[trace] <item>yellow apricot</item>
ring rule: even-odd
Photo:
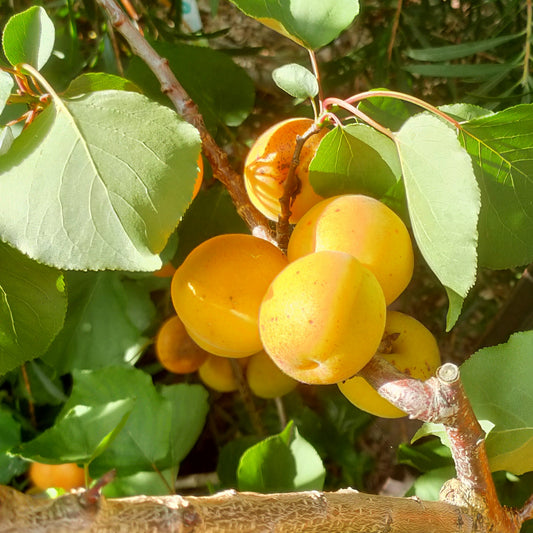
[[[387,314],[384,337],[391,336],[391,352],[378,354],[391,363],[399,370],[414,378],[425,380],[434,375],[441,362],[440,354],[436,340],[428,329],[416,319],[408,315],[391,310]],[[407,415],[381,396],[365,379],[360,376],[356,376],[338,385],[341,392],[357,407],[374,415],[386,418],[397,418]]]
[[[174,307],[192,339],[205,350],[216,355],[236,358],[249,356],[262,349],[258,326],[258,315],[261,301],[271,281],[287,264],[286,256],[273,244],[250,235],[238,234],[227,234],[214,237],[202,243],[191,252],[174,274],[171,285],[171,294]]]
[[[414,261],[411,239],[405,224],[393,211],[380,201],[364,195],[343,195],[324,200],[310,209],[295,227],[289,242],[287,254],[290,262],[311,252],[323,250],[336,250],[350,253],[355,257],[375,275],[382,287],[387,305],[394,301],[408,285],[412,277]]]
[[[192,340],[187,332],[183,323],[178,316],[172,316],[163,323],[157,333],[155,341],[155,349],[156,355],[162,366],[169,371],[178,374],[184,374],[196,371],[205,361],[209,354],[201,348]]]
[[[264,350],[250,357],[246,370],[246,379],[251,390],[257,397],[268,399],[280,397],[290,392],[296,388],[298,382],[283,372],[279,368]]]
[[[287,177],[296,144],[296,137],[305,133],[314,122],[308,118],[292,118],[276,124],[261,134],[250,150],[245,162],[244,177],[246,189],[252,204],[270,220],[277,221],[281,212],[279,200],[284,192],[284,184]],[[309,181],[309,165],[317,150],[321,140],[327,131],[324,127],[320,132],[310,137],[305,143],[300,154],[299,163],[296,169],[296,175],[300,181],[300,189],[292,204],[290,222],[295,223],[314,205],[322,199],[314,190]]]
[[[356,374],[372,358],[380,343],[385,323],[386,307],[382,290],[374,275],[350,254],[334,251],[322,251],[307,255],[289,264],[272,282],[262,302],[259,317],[259,325],[264,348],[281,370],[298,381],[313,384],[328,384],[340,382]]]
[[[214,390],[221,392],[232,392],[238,390],[238,383],[233,370],[231,363],[228,358],[218,356],[210,354],[198,370],[198,375],[203,383]],[[248,360],[247,358],[242,358],[238,360],[241,366],[245,367]]]

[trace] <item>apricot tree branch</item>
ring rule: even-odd
[[[476,417],[462,385],[458,367],[450,363],[445,364],[438,369],[436,376],[424,382],[411,378],[400,372],[383,358],[375,357],[359,372],[382,396],[414,418],[427,422],[442,423],[448,436],[457,474],[457,483],[453,483],[444,488],[441,498],[448,499],[471,507],[488,521],[497,526],[496,530],[502,533],[519,530],[517,515],[505,509],[500,505],[491,473],[485,445],[485,435]]]
[[[133,53],[139,56],[151,70],[160,82],[162,91],[171,101],[180,116],[197,128],[201,136],[203,151],[212,166],[215,177],[221,181],[228,190],[239,214],[254,233],[271,239],[268,220],[252,205],[248,198],[242,177],[231,167],[226,154],[217,144],[206,128],[203,118],[196,106],[170,69],[167,60],[161,57],[157,53],[136,28],[117,4],[115,0],[97,0],[98,4],[105,10],[112,24],[128,43]]]

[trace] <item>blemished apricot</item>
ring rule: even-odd
[[[54,464],[47,464],[35,462],[30,465],[28,476],[33,485],[39,489],[44,490],[51,488],[61,488],[67,491],[80,487],[85,487],[85,474],[84,469],[78,466],[74,463]]]
[[[264,350],[250,357],[246,370],[246,378],[252,393],[261,398],[270,399],[282,396],[289,393],[297,387],[298,382],[289,376],[282,372]]]
[[[305,133],[314,122],[308,118],[292,118],[276,124],[261,134],[251,148],[245,161],[244,178],[246,189],[252,204],[270,220],[277,221],[281,213],[281,209],[279,201],[284,192],[284,184],[287,177],[296,144],[296,137]],[[290,222],[295,223],[314,205],[323,199],[314,190],[309,181],[309,165],[317,150],[321,140],[327,132],[324,127],[320,132],[310,137],[305,143],[300,154],[299,163],[296,169],[296,175],[300,181],[300,189],[292,204]]]
[[[382,287],[388,305],[400,295],[410,282],[413,272],[414,261],[412,243],[408,230],[400,217],[384,204],[376,199],[362,195],[343,195],[324,200],[310,209],[295,227],[290,239],[287,254],[290,261],[312,252],[323,250],[336,250],[350,253],[355,257],[375,275]]]
[[[385,323],[386,307],[382,290],[374,275],[349,253],[335,251],[322,251],[307,255],[292,262],[275,278],[264,297],[260,310],[259,321],[262,342],[265,350],[282,371],[299,381],[311,384],[328,384],[340,382],[356,374],[372,358],[380,343]]]
[[[205,361],[209,354],[195,343],[188,334],[183,323],[178,316],[172,316],[163,322],[156,336],[155,343],[155,353],[162,366],[169,371],[178,374],[186,374],[196,371]]]
[[[401,371],[416,379],[425,380],[434,375],[441,362],[440,354],[437,343],[431,332],[421,323],[411,316],[395,311],[389,311],[387,315],[384,336],[398,335],[397,338],[391,337],[391,353],[378,353]],[[380,417],[389,418],[398,418],[407,415],[381,396],[365,379],[360,376],[356,376],[338,385],[340,390],[348,400],[360,409]]]
[[[261,301],[271,281],[287,264],[287,258],[276,246],[262,239],[243,234],[226,234],[214,237],[202,243],[193,250],[174,274],[171,285],[171,294],[174,307],[192,339],[205,350],[216,355],[236,358],[249,356],[261,350],[262,346],[258,326],[258,317]]]
[[[219,392],[232,392],[238,390],[238,383],[233,370],[230,359],[210,354],[198,370],[198,374],[202,382],[210,388]],[[248,358],[241,358],[237,360],[244,369],[248,361]]]

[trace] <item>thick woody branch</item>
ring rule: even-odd
[[[268,220],[249,202],[242,177],[231,167],[226,154],[217,144],[206,128],[203,119],[196,106],[170,69],[167,60],[161,57],[145,39],[114,0],[97,0],[98,4],[105,10],[112,24],[128,43],[132,51],[142,59],[151,70],[160,82],[162,91],[171,100],[179,115],[198,129],[202,140],[203,151],[212,166],[215,177],[225,185],[230,194],[239,214],[255,234],[271,240]]]
[[[79,494],[69,494],[54,500],[36,498],[20,493],[9,487],[0,487],[0,529],[3,533],[23,531],[27,533],[50,532],[59,533],[75,531],[79,533],[143,533],[163,531],[167,533],[301,533],[366,533],[370,531],[394,533],[478,533],[472,518],[464,508],[442,502],[423,502],[417,499],[366,495],[348,488],[333,493],[309,492],[274,494],[241,493],[227,491],[206,497],[136,497],[112,500],[101,499],[88,504]]]
[[[499,503],[491,473],[485,445],[485,435],[476,417],[462,385],[458,367],[449,363],[439,367],[436,376],[424,382],[406,376],[382,358],[374,357],[360,373],[382,396],[414,418],[427,422],[443,423],[448,436],[458,478],[442,489],[441,499],[470,507],[486,520],[495,526],[500,533],[516,531],[520,529],[516,514],[505,509]]]

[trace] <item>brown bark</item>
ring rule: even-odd
[[[137,497],[109,500],[103,498],[89,502],[84,500],[83,493],[70,494],[54,500],[46,500],[25,495],[7,487],[0,487],[0,533],[25,533],[63,532],[92,533],[146,533],[150,532],[201,533],[326,533],[475,533],[474,521],[466,509],[443,502],[423,502],[417,499],[366,495],[350,489],[342,490],[333,493],[313,492],[274,494],[267,495],[226,491],[207,497]]]

